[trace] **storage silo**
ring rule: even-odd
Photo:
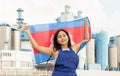
[[[6,24],[1,24],[0,27],[0,49],[5,50],[10,50],[11,48],[11,29],[10,25]]]
[[[101,64],[101,66],[102,70],[106,70],[108,67],[108,37],[106,32],[101,31],[101,32],[96,34],[96,63]]]
[[[117,70],[118,65],[117,62],[117,48],[116,44],[112,44],[109,48],[109,64],[110,70]]]
[[[21,42],[20,37],[21,39],[20,31],[15,29],[11,32],[13,32],[13,41],[12,39],[13,43],[12,46],[13,44],[13,50],[18,50],[19,51],[21,46]]]
[[[86,48],[86,53],[87,63],[90,64],[95,64],[95,39],[92,39],[87,43]]]
[[[116,37],[117,50],[118,63],[118,67],[120,68],[120,35]]]
[[[3,34],[3,28],[4,30],[3,26],[0,25],[0,50],[2,50],[4,46],[4,40],[3,42],[4,37],[2,36]]]

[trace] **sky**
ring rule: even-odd
[[[17,10],[18,8],[22,8],[24,10],[22,16],[24,18],[24,22],[29,24],[29,25],[33,24],[37,24],[52,23],[57,21],[55,19],[59,17],[61,13],[62,12],[64,11],[64,7],[65,5],[69,5],[71,7],[71,11],[72,11],[74,15],[78,15],[77,14],[78,11],[82,11],[81,17],[85,17],[87,16],[90,20],[91,24],[91,28],[92,32],[98,33],[99,32],[103,31],[107,33],[109,37],[110,36],[115,36],[120,35],[120,20],[119,22],[120,14],[120,0],[0,0],[0,23],[3,23],[16,24],[18,16]]]

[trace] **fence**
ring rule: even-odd
[[[48,70],[50,71],[46,70],[0,70],[0,76],[51,76],[52,72],[53,71]]]
[[[0,70],[0,76],[51,76],[52,72],[53,71],[47,70]],[[119,76],[120,74],[120,72],[118,71],[103,71],[89,70],[77,70],[77,75],[80,76]]]

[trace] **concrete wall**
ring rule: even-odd
[[[90,70],[77,70],[77,72],[78,76],[120,76],[120,71],[102,71]]]
[[[0,76],[51,76],[52,72],[53,71],[41,70],[0,70]],[[118,71],[102,71],[88,70],[90,71],[86,70],[77,70],[77,72],[78,76],[120,76],[120,72]]]

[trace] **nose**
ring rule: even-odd
[[[62,36],[61,39],[62,37],[62,39],[66,37]]]

